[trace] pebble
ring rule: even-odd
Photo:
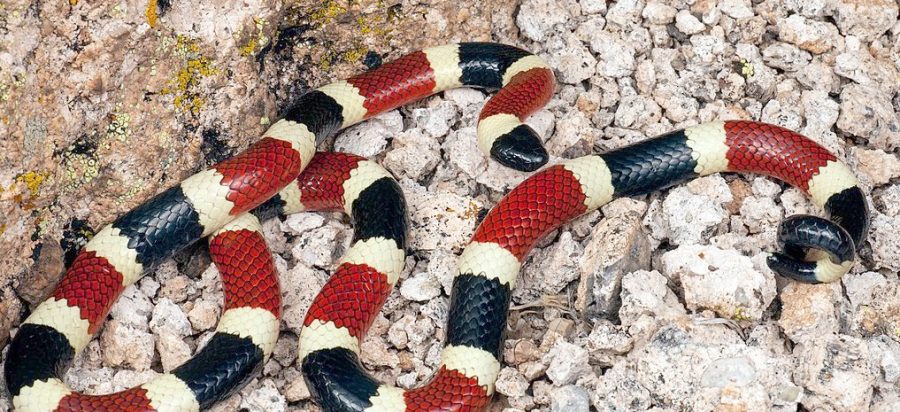
[[[876,186],[887,184],[893,179],[900,177],[900,158],[896,155],[884,151],[879,149],[873,150],[863,149],[853,147],[851,152],[856,161],[856,169],[868,178],[871,185]]]
[[[578,386],[572,385],[567,385],[552,391],[551,396],[551,411],[556,412],[588,412],[590,409],[588,392],[584,389]]]
[[[350,153],[369,158],[382,153],[386,148],[390,139],[403,130],[403,120],[399,112],[395,110],[378,115],[369,120],[349,128],[338,135],[334,144],[336,151]]]
[[[820,54],[828,51],[837,46],[836,44],[840,37],[837,28],[830,23],[808,19],[800,15],[792,15],[779,22],[778,31],[779,37],[783,40],[811,53]]]
[[[687,9],[683,9],[678,11],[675,17],[675,25],[678,30],[687,35],[692,35],[703,32],[707,27]]]
[[[889,98],[878,88],[870,86],[854,84],[849,84],[841,90],[840,99],[840,115],[837,122],[838,129],[867,140],[874,148],[888,151],[900,147],[900,118],[893,108]]]
[[[673,245],[696,244],[706,237],[725,221],[727,213],[720,203],[705,195],[699,195],[692,192],[685,185],[672,189],[663,201],[659,210],[661,225],[653,230],[652,235],[658,239],[668,239]],[[723,197],[730,192],[726,185],[721,188]]]
[[[509,367],[503,367],[500,371],[496,384],[496,388],[497,392],[510,397],[521,397],[525,395],[529,387],[529,383],[522,374],[518,372],[515,368]]]
[[[400,287],[400,293],[403,297],[412,301],[426,302],[440,295],[441,293],[441,285],[435,274],[431,272],[418,273],[403,281]]]
[[[900,260],[896,259],[900,250],[900,239],[896,235],[900,230],[900,217],[889,217],[876,211],[872,213],[871,222],[871,228],[869,234],[869,239],[872,249],[872,258],[877,268],[884,268],[895,272],[900,271]]]
[[[548,366],[546,370],[547,377],[557,386],[567,385],[573,383],[586,374],[591,374],[592,370],[589,364],[589,355],[587,350],[576,345],[567,342],[563,340],[559,340],[543,357],[544,361]]]
[[[578,264],[579,282],[577,292],[576,307],[581,315],[587,317],[600,315],[607,316],[615,314],[619,307],[622,277],[626,274],[638,270],[650,268],[650,242],[642,227],[639,211],[626,211],[622,214],[613,214],[611,209],[607,209],[607,217],[592,229],[590,239]],[[614,204],[624,202],[618,200],[607,206],[615,207]]]
[[[762,273],[756,269],[750,258],[732,250],[724,250],[713,246],[685,245],[665,253],[661,256],[662,273],[683,286],[685,303],[688,309],[693,311],[710,310],[727,319],[759,321],[775,297],[775,278],[769,273]]]
[[[249,412],[283,412],[287,410],[287,402],[284,395],[281,394],[275,384],[271,379],[265,379],[259,388],[251,391],[241,398],[240,408]]]
[[[836,295],[840,293],[833,284],[810,285],[792,282],[780,291],[779,296],[782,302],[782,314],[778,322],[787,337],[796,342],[819,339],[819,337],[837,333],[839,327],[838,310],[835,306]]]
[[[895,1],[887,0],[858,1],[854,0],[832,0],[831,4],[835,21],[842,34],[855,36],[866,42],[876,39],[896,24],[899,6]]]
[[[664,3],[656,2],[648,2],[642,12],[642,17],[647,21],[653,24],[664,25],[672,22],[678,12],[676,8]]]
[[[523,35],[534,41],[543,41],[554,27],[554,25],[562,24],[568,21],[571,17],[568,9],[558,2],[550,0],[525,0],[520,7],[516,22]]]
[[[866,410],[872,401],[874,377],[871,368],[868,348],[863,340],[848,335],[824,334],[805,342],[795,349],[794,354],[796,368],[793,372],[795,381],[804,387],[808,392],[801,402],[806,409],[813,410],[827,408],[839,410]]]

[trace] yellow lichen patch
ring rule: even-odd
[[[357,24],[362,35],[374,34],[375,36],[382,37],[388,35],[388,26],[387,21],[389,17],[385,14],[371,14],[369,15],[357,17]]]
[[[85,154],[68,152],[63,156],[64,175],[63,188],[68,191],[73,191],[77,189],[81,186],[90,182],[94,179],[99,176],[100,168],[99,163],[96,158]]]
[[[327,51],[322,54],[319,60],[319,68],[326,72],[330,68],[335,56],[332,52]]]
[[[195,89],[200,83],[203,78],[219,73],[208,58],[200,54],[200,48],[195,41],[183,36],[177,36],[173,51],[185,58],[185,65],[179,69],[173,79],[168,82],[170,83],[159,92],[164,95],[173,95],[173,105],[182,112],[197,115],[205,102]]]
[[[251,38],[246,44],[239,49],[240,55],[245,57],[254,54],[257,46],[257,42],[256,38]]]
[[[137,194],[142,192],[145,186],[144,182],[139,181],[132,184],[126,192],[116,198],[115,202],[120,205],[127,202]]]
[[[741,65],[741,73],[745,78],[749,78],[753,77],[755,72],[753,64],[746,60],[742,59],[740,63]]]
[[[157,11],[157,0],[149,0],[146,9],[145,14],[149,25],[154,28],[156,27],[157,19],[158,18]]]
[[[327,0],[323,2],[322,6],[310,13],[309,17],[311,21],[322,24],[328,23],[334,20],[338,16],[347,12],[346,8],[337,4],[337,2],[333,0]]]
[[[25,189],[30,193],[31,197],[37,196],[41,186],[50,174],[46,172],[42,173],[31,171],[21,174],[15,178],[15,182],[18,184],[24,185]]]
[[[121,112],[121,107],[117,106],[116,111],[111,116],[111,121],[106,130],[106,138],[109,140],[115,140],[123,142],[126,141],[131,134],[129,127],[131,118],[129,114]]]
[[[362,60],[368,51],[368,49],[364,46],[359,46],[355,48],[347,51],[344,55],[348,62],[353,62],[357,61]]]
[[[250,38],[246,44],[239,49],[240,54],[245,57],[253,55],[257,50],[262,48],[269,42],[269,38],[264,33],[264,28],[267,22],[264,18],[254,17],[254,21],[256,32],[254,36]]]
[[[4,83],[0,83],[0,102],[5,102],[9,100],[10,96],[10,87],[8,84]]]
[[[732,315],[732,320],[741,321],[751,320],[750,319],[750,317],[746,314],[746,310],[743,308],[738,307],[734,312],[733,317]]]

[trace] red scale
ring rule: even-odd
[[[300,154],[292,148],[289,142],[266,137],[261,140],[239,155],[213,166],[218,172],[224,176],[220,184],[227,186],[231,189],[226,198],[235,204],[230,213],[235,216],[257,206],[273,195],[281,188],[285,186],[300,173],[301,161]]]
[[[89,333],[93,334],[99,329],[115,300],[123,290],[122,281],[122,276],[104,257],[97,257],[95,251],[84,251],[78,255],[60,282],[53,294],[56,299],[65,299],[70,307],[79,307],[81,318],[89,321]]]

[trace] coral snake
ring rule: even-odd
[[[805,191],[830,219],[804,215],[788,217],[778,228],[780,251],[769,256],[768,267],[783,276],[807,283],[833,282],[849,270],[869,227],[866,199],[850,169],[816,142],[784,128],[751,121],[720,121],[693,126],[603,154],[586,156],[542,168],[512,190],[483,219],[461,256],[453,283],[442,360],[429,384],[409,390],[379,384],[359,363],[360,343],[404,269],[406,254],[406,204],[399,185],[383,167],[356,155],[314,152],[317,144],[349,125],[449,88],[468,86],[499,90],[485,105],[477,121],[478,146],[501,164],[525,171],[539,170],[549,159],[538,135],[522,121],[548,102],[555,89],[555,75],[542,59],[518,48],[491,43],[460,43],[421,50],[354,77],[311,90],[255,143],[243,152],[190,177],[135,208],[98,232],[84,247],[49,298],[34,309],[18,329],[9,347],[4,373],[14,408],[20,411],[197,411],[225,398],[255,376],[272,351],[279,332],[281,299],[276,271],[256,217],[310,210],[343,210],[351,216],[355,230],[352,244],[308,311],[300,336],[298,364],[317,403],[327,411],[392,411],[483,410],[489,403],[500,368],[500,355],[510,295],[523,260],[543,235],[616,197],[646,194],[696,177],[726,171],[759,173],[777,178]],[[110,395],[85,395],[70,390],[61,377],[99,328],[122,290],[177,251],[208,235],[211,255],[221,274],[226,301],[215,335],[192,359],[138,387]]]

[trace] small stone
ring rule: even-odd
[[[577,110],[570,110],[557,121],[555,132],[547,144],[547,150],[553,155],[565,158],[573,158],[589,154],[592,150],[594,143],[598,138],[598,132],[593,128],[589,119],[581,112]]]
[[[874,40],[890,29],[896,23],[899,5],[893,0],[869,0],[865,1],[853,0],[832,0],[833,14],[838,27],[842,34],[856,36],[867,43]]]
[[[869,233],[869,241],[872,247],[872,257],[876,268],[885,268],[895,272],[900,271],[900,262],[897,258],[900,254],[900,239],[896,235],[900,230],[900,217],[889,217],[876,211],[872,214],[871,221],[871,225]]]
[[[520,397],[525,395],[529,387],[529,384],[522,374],[518,372],[515,368],[509,367],[503,367],[500,371],[496,384],[496,390],[501,394],[512,397]]]
[[[149,330],[149,319],[154,307],[148,296],[142,293],[140,289],[132,287],[127,287],[113,305],[110,311],[111,318],[115,319],[121,324],[145,331]]]
[[[589,396],[587,391],[579,386],[571,385],[567,385],[560,388],[554,389],[551,393],[551,411],[556,412],[589,412]]]
[[[801,400],[802,405],[809,410],[831,409],[836,410],[865,410],[869,407],[872,397],[874,378],[869,363],[869,352],[865,343],[860,339],[845,335],[826,334],[820,335],[801,344],[794,351],[795,362],[794,379],[798,384],[804,387],[807,393]]]
[[[386,154],[382,165],[397,176],[405,175],[420,182],[433,172],[441,159],[440,146],[435,138],[426,135],[417,129],[413,129],[396,135],[393,144],[393,149]]]
[[[218,314],[220,309],[218,305],[212,302],[202,299],[198,299],[194,304],[193,308],[188,313],[188,318],[195,331],[205,331],[210,329],[215,325],[218,318]]]
[[[659,121],[661,117],[661,109],[652,99],[642,96],[635,95],[623,97],[615,113],[615,124],[621,127],[641,130],[650,125]]]
[[[586,374],[591,374],[592,370],[589,364],[589,355],[587,350],[576,345],[560,340],[551,349],[544,357],[544,362],[549,365],[546,372],[547,376],[555,385],[560,386],[573,383],[579,378]]]
[[[851,37],[846,40],[847,47],[844,52],[837,56],[834,63],[834,73],[860,84],[882,87],[882,85],[897,85],[900,81],[900,70],[885,60],[884,56],[875,57],[858,39]],[[896,87],[889,87],[886,91],[895,91]]]
[[[459,120],[459,114],[451,101],[441,101],[433,107],[413,109],[412,115],[417,127],[422,128],[430,136],[441,141],[448,133],[452,125]]]
[[[807,65],[811,58],[811,56],[808,52],[801,50],[797,47],[787,43],[777,42],[765,48],[762,52],[763,61],[769,66],[791,72],[795,72]]]
[[[629,326],[639,321],[641,317],[647,316],[656,319],[676,319],[685,315],[685,311],[674,292],[668,288],[666,278],[656,271],[639,270],[628,274],[622,279],[622,303],[619,314],[623,326]]]
[[[607,0],[578,0],[581,7],[582,13],[587,14],[596,14],[601,13],[607,10]]]
[[[279,391],[274,382],[270,379],[264,379],[259,387],[244,395],[240,404],[240,408],[249,412],[283,412],[287,410],[287,402],[284,396]]]
[[[186,301],[188,296],[196,292],[192,281],[188,277],[181,275],[177,275],[162,282],[162,286],[159,295],[162,298],[168,299],[175,303],[181,303]]]
[[[335,151],[350,153],[369,158],[382,153],[387,146],[388,141],[403,130],[403,118],[396,109],[376,116],[371,119],[351,127],[337,135],[334,145]]]
[[[651,23],[662,25],[671,23],[674,19],[677,12],[676,8],[664,3],[650,2],[645,7],[642,12],[642,17]]]
[[[444,98],[453,103],[458,108],[461,113],[472,113],[473,110],[477,112],[472,106],[483,104],[486,98],[483,92],[477,89],[469,88],[457,88],[444,91]]]
[[[395,352],[388,349],[387,343],[382,338],[372,338],[364,341],[360,346],[361,356],[361,360],[364,364],[379,367],[385,367],[394,368],[398,366],[399,362],[399,358]]]
[[[586,348],[590,350],[590,354],[593,361],[597,362],[601,366],[608,367],[613,365],[617,357],[627,354],[633,348],[634,340],[621,326],[613,325],[610,321],[601,320],[596,323],[590,333],[585,344]]]
[[[187,316],[180,307],[167,298],[161,298],[153,310],[150,322],[150,329],[156,334],[160,334],[164,332],[172,333],[179,337],[184,337],[192,334],[191,325]]]
[[[718,6],[721,12],[735,19],[739,19],[752,17],[754,14],[751,8],[751,4],[750,0],[722,0]]]
[[[440,283],[434,274],[430,272],[423,272],[414,275],[402,282],[400,289],[401,296],[412,301],[426,302],[440,295],[441,293],[441,287]]]
[[[664,223],[664,233],[651,233],[658,239],[669,239],[673,245],[697,244],[715,230],[718,226],[726,221],[727,213],[721,205],[707,196],[694,194],[686,187],[680,186],[671,190],[662,203],[661,216]],[[726,185],[725,185],[722,194],[731,195]]]
[[[325,282],[326,274],[307,267],[303,265],[297,265],[289,270],[280,270],[279,282],[282,287],[283,305],[283,311],[282,318],[287,329],[296,334],[300,333],[307,310],[310,306],[314,297],[320,290]]]
[[[147,371],[152,364],[155,342],[154,336],[149,333],[122,324],[113,319],[106,323],[100,338],[100,344],[103,348],[102,356],[104,364],[113,367],[130,367],[138,371]]]
[[[578,265],[580,276],[576,297],[576,307],[582,316],[591,317],[598,315],[608,316],[616,313],[619,308],[622,277],[627,273],[650,268],[650,242],[642,227],[639,213],[626,213],[617,216],[607,212],[607,218],[593,228],[587,245]]]
[[[703,32],[706,28],[703,23],[686,9],[679,10],[675,17],[675,25],[678,30],[687,35],[691,35]]]
[[[568,34],[555,35],[548,40],[547,44],[548,54],[548,63],[555,69],[558,74],[558,80],[566,84],[579,84],[588,79],[594,74],[597,61],[580,39],[575,34],[567,33]]]
[[[857,170],[865,175],[873,186],[879,186],[888,183],[895,178],[900,177],[900,159],[896,154],[887,153],[879,149],[871,150],[855,147],[851,147],[851,153],[856,160]]]
[[[840,108],[839,104],[826,92],[818,90],[811,91],[803,91],[801,95],[801,102],[806,118],[806,124],[802,131],[802,133],[815,139],[829,132],[838,120]]]
[[[618,35],[603,31],[594,33],[594,35],[590,41],[590,49],[599,56],[596,68],[597,75],[619,78],[629,76],[634,72],[636,66],[635,61],[635,56],[636,52],[631,44],[623,40]]]
[[[330,221],[324,225],[301,233],[291,249],[291,255],[302,264],[309,267],[326,267],[334,262],[336,255],[341,249],[334,246],[344,244],[346,232],[338,222]]]
[[[876,195],[876,207],[890,217],[900,217],[900,182],[889,186]]]
[[[475,222],[482,204],[474,199],[435,188],[429,191],[413,182],[402,180],[401,185],[409,206],[410,226],[410,247],[415,249],[424,250],[444,249],[457,250],[467,243],[475,226]]]
[[[680,247],[662,255],[663,274],[682,284],[686,306],[692,310],[712,310],[727,319],[759,321],[776,295],[774,276],[757,271],[751,259],[732,250],[724,250],[711,246],[689,245]]]
[[[871,412],[892,412],[900,410],[900,394],[892,393],[883,394],[882,399],[874,400],[870,409],[868,410]]]
[[[530,339],[520,339],[507,345],[507,350],[504,355],[505,361],[509,364],[515,366],[531,361],[538,360],[542,355],[539,351],[537,346]]]
[[[850,305],[852,316],[850,329],[864,334],[873,335],[877,334],[884,330],[900,330],[900,286],[895,282],[891,282],[878,272],[866,272],[857,274],[853,273],[845,275],[842,279]]]
[[[889,97],[879,88],[870,86],[854,84],[849,84],[842,89],[840,97],[840,115],[837,122],[838,128],[846,133],[866,139],[874,148],[889,151],[900,146],[900,118],[893,108]]]
[[[621,0],[610,3],[606,16],[608,21],[622,28],[632,28],[638,25],[641,21],[641,14],[644,4],[644,0]]]
[[[704,387],[711,387],[726,388],[730,386],[745,386],[753,382],[756,378],[756,373],[749,359],[742,357],[734,358],[721,358],[714,361],[711,364],[704,372],[701,378],[700,384]]]
[[[559,2],[548,0],[525,0],[521,5],[516,19],[516,23],[524,36],[534,41],[543,41],[550,33],[553,29],[553,25],[562,24],[572,18],[568,10]]]
[[[835,295],[840,293],[833,284],[808,285],[795,282],[790,282],[780,293],[780,298],[782,302],[782,314],[778,322],[788,337],[795,342],[814,340],[837,332],[839,327],[837,309],[833,303],[841,298]]]
[[[829,23],[807,19],[801,15],[795,14],[779,22],[778,26],[779,32],[779,36],[782,40],[795,45],[802,49],[816,54],[820,54],[828,51],[835,47],[840,38],[837,28]]]
[[[183,341],[181,337],[174,333],[166,331],[161,332],[163,333],[159,333],[156,342],[156,349],[160,356],[160,360],[164,372],[168,372],[187,361],[191,356],[191,350],[189,345]]]
[[[777,226],[784,216],[783,211],[775,202],[773,197],[749,196],[742,203],[740,210],[742,220],[752,234],[760,233],[766,231],[774,232]]]
[[[284,390],[285,399],[289,402],[296,402],[309,399],[311,394],[305,380],[299,372],[297,372],[297,376],[292,379],[286,379],[286,384]]]

